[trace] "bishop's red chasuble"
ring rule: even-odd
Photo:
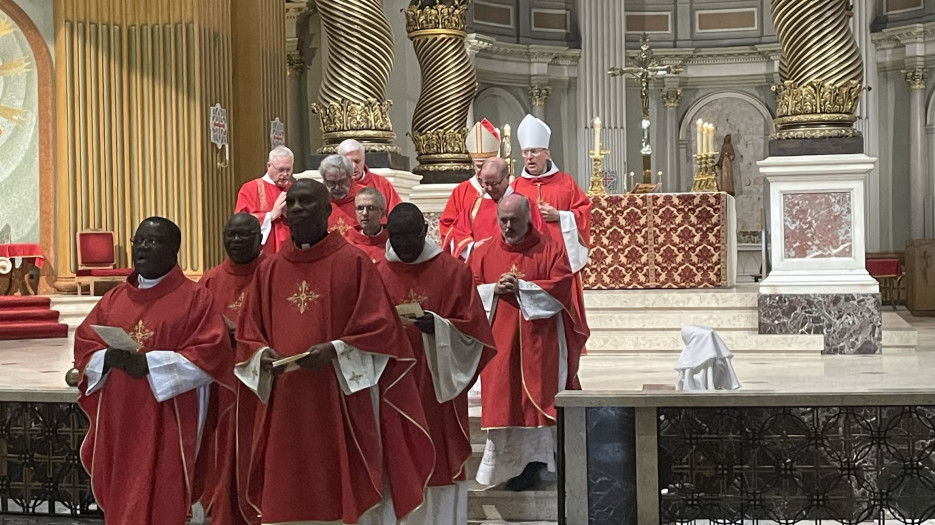
[[[442,244],[452,256],[458,257],[470,243],[488,239],[494,239],[501,236],[496,212],[497,202],[491,199],[480,196],[472,204],[469,208],[465,208],[451,226],[446,236],[442,238]],[[530,206],[530,225],[545,236],[551,235],[534,201],[528,198]]]
[[[257,404],[252,458],[248,475],[248,500],[265,523],[313,521],[356,523],[361,514],[383,501],[383,479],[386,474],[396,514],[400,518],[419,506],[435,460],[412,369],[416,363],[401,324],[373,262],[359,250],[352,247],[335,231],[314,246],[301,250],[288,243],[278,256],[261,263],[249,288],[238,327],[237,362],[244,363],[266,346],[286,357],[300,353],[315,344],[339,340],[357,350],[389,358],[376,387],[345,395],[338,381],[335,366],[328,365],[313,371],[300,368],[274,378],[268,404]],[[378,401],[379,431],[374,416],[374,400]]]
[[[82,373],[78,403],[90,419],[90,428],[79,453],[82,463],[91,476],[92,489],[98,504],[106,516],[108,524],[127,525],[185,523],[191,504],[200,497],[204,481],[207,455],[197,454],[199,410],[197,391],[191,390],[162,402],[156,401],[147,378],[134,379],[120,370],[110,370],[103,388],[86,395],[88,386],[84,371],[92,355],[106,346],[90,325],[121,327],[142,347],[140,351],[174,350],[227,389],[231,388],[233,360],[228,335],[220,313],[214,308],[210,291],[186,278],[177,265],[156,285],[147,289],[137,289],[137,273],[131,274],[126,281],[105,294],[76,331],[74,346],[75,365]],[[212,440],[218,411],[218,388],[212,384],[209,407],[202,434],[201,448]]]
[[[483,306],[477,293],[470,270],[464,265],[443,252],[426,261],[412,264],[382,260],[376,264],[394,304],[417,303],[425,311],[429,311],[447,320],[460,332],[481,342],[484,346],[475,376],[494,356],[494,342]],[[439,403],[436,397],[436,390],[426,362],[426,352],[421,330],[410,324],[405,329],[417,360],[415,375],[429,428],[436,451],[434,472],[428,486],[444,486],[465,479],[464,465],[472,452],[469,430],[467,387],[453,400]]]
[[[328,220],[328,232],[338,231],[343,236],[347,235],[348,231],[352,229],[357,225],[355,199],[358,191],[364,187],[356,183],[353,183],[347,195],[341,199],[330,199],[332,210]]]
[[[559,390],[559,344],[556,317],[528,321],[523,318],[516,295],[494,295],[495,306],[492,329],[498,352],[481,374],[482,427],[487,428],[551,426],[555,424],[554,398]],[[511,272],[519,279],[536,285],[562,305],[561,317],[568,353],[567,362],[568,378],[564,389],[570,388],[577,373],[581,349],[588,336],[588,329],[580,323],[571,304],[573,277],[561,244],[547,239],[530,229],[526,239],[512,246],[499,238],[484,243],[476,249],[468,261],[477,285],[496,283],[503,273]]]
[[[247,511],[247,517],[256,515],[245,504],[245,490],[237,490],[245,485],[235,478],[238,471],[236,462],[248,463],[252,436],[252,415],[256,405],[255,396],[231,376],[236,391],[221,391],[221,406],[231,407],[219,415],[216,439],[207,446],[206,452],[210,461],[205,488],[201,501],[206,513],[212,517],[212,525],[240,525],[249,523],[242,514],[241,504]],[[199,281],[212,292],[216,308],[235,324],[239,317],[247,287],[260,263],[267,257],[262,253],[248,264],[235,264],[228,258],[221,264],[207,271]],[[239,406],[240,426],[238,431],[234,410],[237,396],[245,396]]]
[[[278,196],[287,190],[265,181],[261,177],[245,183],[239,190],[235,206],[234,213],[246,212],[255,216],[262,225],[265,216],[272,208]],[[291,242],[291,234],[283,216],[270,222],[271,229],[263,246],[263,252],[270,254],[276,253],[285,244]]]
[[[477,183],[476,177],[472,176],[471,178],[460,183],[455,187],[450,196],[439,219],[439,235],[442,240],[447,238],[450,230],[456,221],[466,209],[470,210],[473,206],[478,198],[482,198],[484,193]],[[452,247],[443,243],[441,247],[444,251],[452,253]]]
[[[355,183],[365,187],[372,187],[378,190],[383,196],[386,202],[386,216],[398,204],[402,201],[391,182],[384,177],[371,171],[365,165],[364,170],[364,174],[361,179]]]
[[[359,225],[347,231],[345,238],[350,244],[364,251],[371,260],[375,263],[384,259],[388,234],[387,230],[383,227],[377,235],[371,236],[365,235],[361,230]]]

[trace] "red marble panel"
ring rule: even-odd
[[[853,234],[852,229],[852,211],[851,194],[847,192],[834,192],[818,193],[783,193],[783,245],[784,257],[788,259],[815,258],[852,257]]]

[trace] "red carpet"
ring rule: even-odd
[[[66,337],[68,332],[67,325],[58,322],[59,316],[58,312],[50,308],[51,300],[47,297],[23,296],[0,296],[0,340],[50,338]]]

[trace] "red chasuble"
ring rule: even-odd
[[[496,212],[497,202],[481,196],[468,208],[464,209],[461,214],[451,226],[442,244],[448,248],[449,253],[457,258],[471,242],[497,238],[501,236]],[[549,231],[534,201],[526,197],[530,205],[530,216],[531,224],[534,228],[545,236],[550,236]]]
[[[363,187],[372,187],[378,190],[383,196],[386,202],[386,214],[388,215],[393,208],[402,201],[391,182],[384,177],[371,171],[365,165],[362,179],[355,182]]]
[[[539,202],[548,204],[560,211],[571,211],[574,216],[581,241],[584,246],[589,246],[589,229],[591,201],[569,174],[560,171],[551,175],[530,179],[522,176],[515,179],[512,186],[516,192],[526,196],[534,202]],[[562,234],[559,221],[548,223],[551,239],[561,242]]]
[[[445,253],[440,253],[427,261],[415,264],[381,261],[376,264],[394,304],[418,303],[423,310],[432,312],[448,321],[460,332],[476,339],[485,345],[478,367],[478,373],[494,355],[494,342],[483,306],[478,295],[469,269]],[[443,403],[437,402],[434,384],[425,359],[425,351],[421,331],[412,324],[404,327],[418,362],[415,369],[415,375],[436,453],[434,470],[429,486],[445,486],[465,479],[464,465],[472,452],[469,431],[467,388],[453,400]]]
[[[275,185],[258,178],[245,183],[239,190],[235,206],[234,213],[246,212],[255,216],[262,224],[265,216],[272,208],[280,193],[287,191]],[[291,242],[291,235],[283,216],[271,222],[271,229],[263,246],[263,252],[270,254],[275,253],[285,244]]]
[[[380,427],[377,431],[370,388],[345,396],[338,382],[335,367],[327,365],[314,371],[300,369],[275,377],[268,404],[257,404],[253,452],[248,478],[248,500],[266,523],[312,520],[357,523],[359,515],[381,502],[384,472],[388,480],[396,513],[400,518],[419,506],[435,460],[412,369],[416,363],[400,322],[379,275],[371,260],[334,232],[315,245],[302,251],[289,244],[278,255],[261,264],[248,290],[238,329],[237,362],[244,363],[263,347],[271,347],[284,357],[304,352],[314,344],[339,340],[364,352],[386,355],[389,359],[377,386]]]
[[[556,318],[527,321],[523,318],[515,295],[496,295],[493,299],[497,302],[492,327],[498,353],[481,373],[482,427],[487,428],[551,426],[555,424],[554,398],[558,391],[559,351]],[[511,245],[498,238],[478,246],[468,261],[477,285],[496,283],[504,272],[512,272],[520,279],[537,285],[563,305],[562,319],[568,351],[568,380],[565,386],[570,388],[577,373],[580,352],[588,336],[587,328],[580,324],[571,304],[573,277],[561,244],[542,237],[531,229],[525,239],[517,244]]]
[[[237,471],[237,450],[242,451],[239,460],[245,464],[249,461],[249,452],[252,440],[252,415],[255,409],[256,397],[231,375],[230,379],[236,391],[225,390],[220,393],[221,405],[230,408],[219,415],[217,438],[204,449],[210,461],[204,494],[201,501],[206,512],[212,516],[212,525],[248,524],[241,514],[241,504],[245,506],[245,491],[237,488],[244,486],[235,479]],[[207,271],[199,282],[212,291],[215,307],[233,322],[237,322],[243,304],[245,292],[259,264],[267,257],[262,253],[248,264],[235,264],[228,258],[221,264]],[[239,432],[236,426],[238,420],[233,410],[237,396],[245,396],[240,404]],[[248,512],[247,516],[253,516],[254,512]]]
[[[451,194],[439,219],[439,233],[440,237],[443,241],[447,239],[450,230],[454,224],[465,210],[470,210],[479,198],[483,197],[483,190],[477,186],[476,177],[472,176],[471,178],[460,183],[455,187]],[[449,253],[453,251],[452,247],[444,241],[441,248]]]
[[[358,191],[364,187],[353,182],[347,196],[341,199],[330,199],[332,210],[328,220],[328,232],[337,231],[343,236],[347,235],[348,231],[357,225],[355,199]]]
[[[103,387],[89,395],[82,394],[87,390],[87,378],[82,376],[78,403],[90,419],[89,431],[81,447],[81,461],[91,476],[92,489],[98,504],[106,516],[108,524],[127,525],[185,523],[191,505],[200,495],[204,479],[206,454],[196,457],[198,416],[197,390],[191,390],[163,402],[157,402],[146,378],[134,379],[120,370],[111,370]],[[93,331],[91,324],[121,327],[142,346],[141,351],[174,350],[229,390],[231,386],[233,360],[226,328],[220,314],[213,306],[211,292],[189,280],[177,266],[155,286],[142,290],[137,287],[137,273],[130,274],[127,281],[105,294],[75,332],[74,353],[76,367],[83,372],[93,353],[107,346]],[[202,445],[212,440],[218,408],[218,388],[212,384],[211,402],[202,435]]]
[[[372,262],[376,263],[385,259],[386,243],[388,239],[388,233],[384,227],[376,236],[368,236],[363,233],[359,225],[347,231],[345,238],[349,243],[365,252]]]

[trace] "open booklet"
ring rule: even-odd
[[[91,325],[91,327],[101,338],[108,347],[129,352],[133,352],[138,350],[142,347],[128,335],[126,331],[119,327],[96,325]]]
[[[413,319],[417,319],[423,316],[424,312],[418,303],[404,303],[396,305],[397,312],[401,317],[405,317]]]

